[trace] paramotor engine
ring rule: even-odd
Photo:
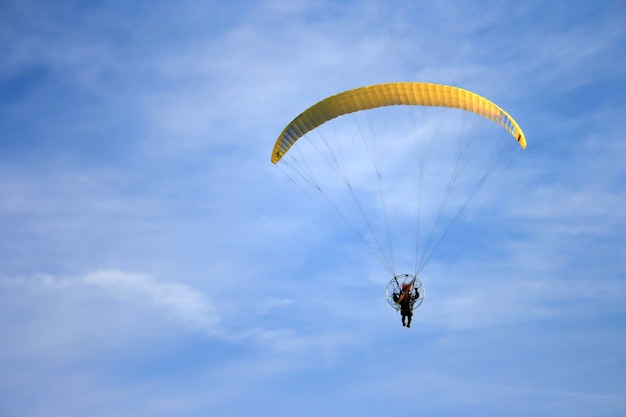
[[[425,299],[425,288],[422,282],[415,276],[407,274],[400,274],[390,280],[386,287],[386,297],[389,304],[396,310],[400,310],[402,299],[407,293],[411,293],[415,295],[411,300],[412,305],[412,309],[419,307]]]

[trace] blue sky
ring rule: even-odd
[[[620,416],[626,414],[626,152],[621,125],[626,109],[626,7],[623,2],[456,1],[436,2],[364,1],[56,1],[8,0],[0,4],[0,335],[0,414],[8,416],[312,416]],[[269,160],[274,141],[287,123],[311,104],[345,89],[390,81],[423,81],[461,86],[499,102],[523,127],[529,144],[499,182],[441,246],[421,277],[429,292],[408,331],[383,297],[389,274],[362,245],[299,192]]]

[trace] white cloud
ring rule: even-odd
[[[218,332],[219,317],[212,304],[204,294],[185,284],[173,282],[162,282],[148,275],[125,272],[117,270],[103,270],[76,277],[58,277],[47,274],[26,278],[1,278],[0,283],[2,290],[3,326],[8,334],[13,334],[13,345],[3,347],[6,355],[18,355],[26,351],[37,357],[62,355],[68,357],[94,354],[102,350],[130,350],[140,349],[147,342],[170,339],[181,331],[190,331],[212,337]]]
[[[84,285],[91,285],[102,288],[113,296],[148,305],[158,310],[162,310],[169,318],[202,333],[212,334],[215,330],[219,319],[214,307],[202,293],[185,284],[173,282],[160,282],[149,275],[126,273],[115,270],[93,272],[81,278],[79,282]]]

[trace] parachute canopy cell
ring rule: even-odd
[[[274,146],[270,162],[276,164],[297,140],[310,131],[330,120],[343,115],[363,110],[395,105],[411,105],[456,108],[468,111],[477,114],[494,122],[506,129],[522,148],[526,148],[526,139],[524,134],[517,123],[508,113],[491,101],[473,92],[453,86],[418,82],[396,82],[398,83],[378,84],[349,90],[327,98],[310,107],[294,119],[281,133]]]

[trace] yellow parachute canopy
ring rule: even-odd
[[[418,82],[398,82],[393,83],[373,85],[349,90],[327,98],[314,105],[299,115],[283,130],[275,144],[272,153],[271,162],[276,164],[299,138],[324,123],[339,116],[363,110],[392,105],[413,105],[445,107],[462,109],[482,116],[498,124],[507,130],[519,143],[522,148],[526,147],[525,135],[512,117],[501,108],[487,99],[470,91],[456,87],[444,85]]]

